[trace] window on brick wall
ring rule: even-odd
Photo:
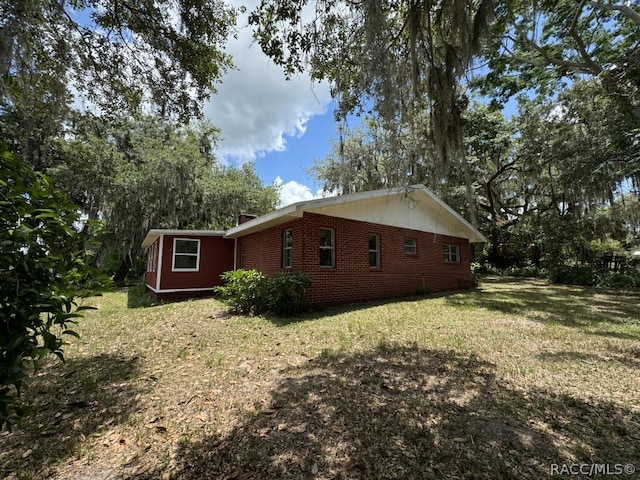
[[[240,240],[239,251],[240,251],[239,256],[239,268],[244,270],[245,266],[246,248],[246,244],[244,240]]]
[[[443,259],[445,263],[460,263],[460,257],[459,246],[455,244],[442,244]]]
[[[322,267],[335,267],[335,233],[333,229],[320,228],[319,245],[319,265]]]
[[[417,253],[416,239],[412,238],[405,238],[404,241],[404,250],[405,254],[414,255],[418,254]]]
[[[291,268],[292,264],[292,254],[293,236],[291,228],[283,231],[282,248],[282,268]]]
[[[380,245],[379,236],[375,234],[370,234],[368,243],[369,257],[369,268],[380,268]]]
[[[172,269],[174,271],[199,271],[200,244],[200,239],[184,239],[174,238],[173,260]]]

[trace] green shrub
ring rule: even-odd
[[[472,285],[473,287],[477,287],[480,283],[480,273],[482,269],[482,265],[481,264],[477,262],[472,262],[470,268],[471,266],[471,275]]]
[[[267,306],[268,310],[278,315],[293,315],[307,310],[309,305],[308,299],[306,295],[306,289],[311,283],[311,275],[306,273],[299,273],[279,272],[271,278],[267,278],[267,291],[268,299]]]
[[[599,286],[613,288],[621,288],[640,287],[640,271],[628,270],[623,272],[604,272],[599,275],[597,285]]]
[[[528,277],[547,278],[547,273],[545,269],[531,265],[529,266],[500,268],[485,264],[480,265],[476,264],[472,264],[472,273],[494,275],[499,276]],[[479,266],[474,269],[474,265],[478,265]]]
[[[590,266],[570,266],[562,265],[549,271],[549,280],[554,283],[587,286],[593,286],[597,285],[598,279],[598,271]]]
[[[220,277],[225,281],[225,285],[216,287],[216,292],[221,296],[221,300],[233,308],[236,313],[251,314],[259,314],[267,312],[271,312],[277,315],[291,315],[305,311],[308,307],[308,300],[306,296],[306,289],[311,283],[311,275],[304,273],[279,272],[272,277],[266,277],[261,271],[240,269],[226,272]]]
[[[628,269],[620,272],[602,271],[589,266],[561,266],[550,272],[549,278],[553,283],[588,286],[597,286],[613,288],[627,288],[640,287],[640,271],[632,269]]]
[[[262,272],[254,269],[250,270],[239,269],[234,271],[229,271],[222,274],[221,277],[226,284],[215,288],[216,292],[221,296],[221,300],[232,307],[236,313],[251,314],[258,314],[266,311],[268,303],[266,277]]]

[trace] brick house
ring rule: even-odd
[[[418,185],[406,191],[382,190],[298,202],[257,218],[241,219],[238,225],[222,234],[216,233],[219,242],[233,242],[229,268],[255,268],[270,275],[280,270],[311,273],[312,283],[307,292],[312,304],[342,303],[403,296],[417,293],[459,289],[471,287],[470,243],[485,241],[484,237],[458,214],[424,186]],[[176,273],[176,247],[185,248],[185,244],[174,242],[179,238],[195,240],[199,236],[185,233],[165,236],[164,265],[174,265],[170,276],[172,289],[179,288],[179,265]],[[163,282],[148,271],[147,284],[155,294],[162,294]],[[212,282],[213,266],[203,261],[198,268],[208,270],[207,281]],[[206,244],[202,243],[198,253],[204,261]],[[222,264],[217,262],[215,275],[220,276]],[[196,260],[192,259],[182,261],[193,267]],[[149,268],[155,263],[151,249]],[[145,239],[144,248],[154,245]],[[154,280],[156,284],[155,290],[150,285]],[[195,288],[191,282],[189,288]]]

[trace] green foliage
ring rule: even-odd
[[[129,279],[123,266],[135,266],[143,239],[150,228],[193,229],[226,229],[234,225],[238,212],[262,214],[273,210],[279,201],[277,189],[262,184],[252,164],[245,164],[240,169],[219,165],[211,151],[218,138],[218,130],[206,122],[195,123],[184,127],[172,122],[149,117],[123,120],[121,125],[113,125],[85,116],[76,119],[76,131],[73,139],[60,139],[54,143],[62,163],[48,171],[59,185],[74,199],[90,218],[103,217],[108,233],[101,238],[104,246],[102,260],[109,274],[119,273],[115,280],[123,284]],[[135,272],[134,280],[140,279],[140,272]]]
[[[484,53],[488,60],[487,74],[476,83],[483,94],[492,94],[495,100],[502,103],[518,92],[534,90],[546,96],[563,91],[567,86],[568,81],[590,78],[596,79],[602,92],[613,99],[630,115],[640,120],[640,81],[637,43],[640,33],[640,14],[635,2],[613,2],[561,0],[550,2],[496,2],[492,34],[485,46]]]
[[[613,288],[627,288],[631,287],[640,288],[640,270],[635,270],[629,269],[622,272],[604,272],[599,275],[598,280],[598,286]]]
[[[588,286],[596,286],[612,288],[627,288],[640,287],[640,270],[634,269],[627,269],[617,272],[603,271],[591,266],[585,265],[580,266],[562,266],[550,271],[549,278],[553,283]]]
[[[481,264],[477,262],[472,262],[470,268],[471,266],[471,270],[472,286],[474,287],[478,287],[480,283],[481,279],[480,278],[480,273],[482,268]]]
[[[258,270],[246,270],[240,269],[226,272],[222,275],[225,285],[216,287],[216,291],[221,297],[222,301],[228,304],[238,313],[250,314],[254,315],[269,312],[279,315],[291,315],[305,311],[308,307],[308,300],[305,293],[306,289],[311,283],[311,276],[306,273],[277,272],[273,277],[268,277]]]
[[[307,273],[303,273],[277,272],[274,276],[267,279],[268,310],[277,315],[294,315],[305,311],[309,308],[309,303],[305,293],[306,289],[311,283],[311,275]]]
[[[538,267],[532,266],[498,268],[488,264],[484,264],[479,267],[477,272],[480,274],[486,274],[500,276],[527,277],[547,278],[547,274],[546,270]]]
[[[268,213],[275,209],[279,202],[279,193],[277,187],[269,186],[264,186],[252,163],[246,162],[239,168],[215,164],[211,178],[207,181],[205,205],[209,212],[209,225],[219,229],[228,229],[234,227],[239,213],[248,213],[258,215]]]
[[[549,271],[549,279],[554,283],[587,286],[595,286],[598,282],[598,270],[592,266],[586,265],[579,265],[569,266],[561,265],[555,268],[554,268]]]
[[[27,378],[30,367],[34,368],[46,355],[53,354],[63,359],[64,335],[78,337],[72,329],[75,321],[89,307],[78,305],[78,300],[93,295],[100,289],[103,278],[85,264],[83,257],[83,237],[74,230],[80,219],[75,207],[42,175],[34,173],[30,168],[8,153],[5,146],[0,146],[0,427],[12,424],[27,412],[20,401],[20,391]]]
[[[268,300],[265,279],[265,275],[260,271],[253,269],[249,270],[239,269],[238,270],[230,271],[223,273],[221,277],[225,284],[216,288],[216,292],[221,296],[221,300],[231,306],[237,313],[252,314],[257,314],[265,312]]]
[[[333,97],[338,105],[336,116],[345,120],[349,113],[373,110],[397,135],[404,126],[415,127],[419,136],[427,135],[432,148],[430,152],[413,150],[418,156],[438,158],[446,163],[460,151],[462,134],[461,114],[467,102],[459,87],[461,78],[474,55],[479,52],[482,38],[488,33],[492,2],[485,0],[458,0],[454,2],[353,2],[346,6],[339,0],[316,0],[314,16],[303,15],[302,10],[306,3],[293,0],[272,1],[263,0],[249,16],[249,23],[256,26],[255,38],[264,52],[289,75],[308,69],[312,78],[327,81],[331,84]],[[417,111],[429,116],[429,129],[422,132],[413,121]],[[401,144],[394,144],[396,154],[402,152]]]
[[[170,0],[131,1],[99,0],[37,0],[16,2],[4,0],[0,4],[1,21],[0,40],[0,106],[7,106],[26,122],[27,134],[39,132],[39,124],[55,111],[50,106],[61,107],[70,101],[73,93],[91,101],[99,111],[114,115],[123,112],[138,112],[143,108],[154,107],[160,116],[176,115],[185,121],[201,113],[203,102],[215,89],[215,84],[228,69],[233,67],[232,59],[224,50],[224,43],[233,33],[237,10],[220,0],[188,0],[177,2]],[[30,123],[27,109],[36,114]],[[25,100],[16,103],[16,91]],[[61,117],[53,115],[55,121]]]

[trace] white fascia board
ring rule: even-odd
[[[236,238],[253,232],[262,230],[271,226],[277,225],[302,216],[302,212],[297,208],[300,204],[306,202],[298,202],[253,219],[232,228],[226,232],[225,237],[230,238]]]
[[[286,222],[294,218],[300,218],[305,211],[313,212],[311,211],[325,207],[361,201],[391,194],[396,194],[402,191],[398,189],[382,189],[384,190],[369,191],[352,194],[307,200],[294,203],[267,214],[248,221],[227,231],[226,236],[234,238],[244,235]]]
[[[156,239],[162,235],[171,235],[194,236],[224,236],[226,232],[221,230],[191,230],[169,229],[150,229],[142,243],[142,248],[148,248]]]
[[[454,210],[434,193],[424,185],[415,185],[411,187],[423,192],[434,201],[440,204],[440,206],[459,222],[462,223],[465,228],[469,233],[468,238],[471,243],[481,243],[487,241],[485,237],[473,226],[457,212]]]

